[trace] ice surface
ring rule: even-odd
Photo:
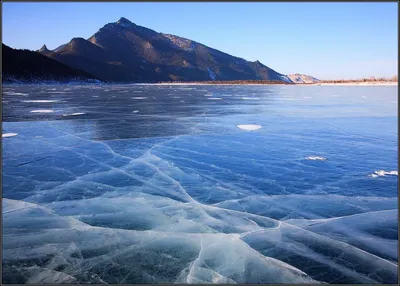
[[[3,98],[10,103],[3,106],[3,135],[13,133],[19,135],[2,141],[3,283],[126,283],[338,283],[397,283],[398,218],[397,171],[397,107],[388,102],[396,100],[398,87],[338,87],[172,85],[159,85],[68,85],[68,93],[48,93],[64,90],[65,86],[4,86]],[[32,104],[23,103],[12,93],[24,93],[24,101],[52,100],[62,112],[31,114]],[[146,95],[149,100],[132,100],[133,93]],[[305,158],[330,158],[321,162]],[[211,102],[208,97],[225,99]],[[61,116],[82,113],[86,116]],[[242,100],[243,96],[259,100]],[[249,130],[262,129],[258,132],[243,132]],[[380,178],[368,177],[372,173]]]
[[[240,124],[242,125],[237,125],[237,127],[243,130],[252,131],[257,130],[263,127],[261,125],[251,124]]]

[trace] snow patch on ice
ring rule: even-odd
[[[243,130],[252,131],[257,130],[263,127],[261,125],[251,124],[240,124],[242,125],[237,125],[237,127]]]
[[[4,93],[3,91],[3,94],[10,95],[29,95],[27,93],[23,93],[13,92],[9,92],[5,91]]]
[[[139,99],[139,100],[143,99],[147,99],[147,97],[132,97],[132,99]]]
[[[208,98],[206,99],[213,100],[220,100],[223,98],[218,98],[214,97],[212,98]]]
[[[3,135],[2,133],[2,138],[12,137],[18,135],[18,133],[4,133]]]
[[[139,110],[135,110],[133,111],[131,112],[133,113],[139,113]]]
[[[87,113],[82,112],[76,112],[78,113],[66,114],[63,116],[70,116],[83,115]]]
[[[54,111],[55,110],[44,109],[42,110],[35,110],[29,111],[32,113],[53,113]]]
[[[377,177],[389,175],[393,175],[398,176],[398,171],[389,171],[380,170],[376,171],[372,174],[368,175],[372,177]]]
[[[318,160],[323,161],[327,160],[327,158],[319,156],[309,156],[304,159],[309,160]]]
[[[254,97],[242,97],[243,100],[256,100],[260,98]]]
[[[20,102],[31,103],[46,103],[59,102],[59,100],[24,100]]]

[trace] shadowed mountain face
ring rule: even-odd
[[[23,81],[40,80],[52,80],[59,81],[80,80],[95,79],[95,77],[88,73],[73,68],[43,55],[48,51],[45,45],[40,49],[40,53],[32,51],[12,49],[6,45],[2,44],[2,64],[3,82]]]
[[[138,81],[142,82],[151,81],[192,81],[215,80],[277,80],[291,82],[287,77],[258,62],[250,62],[241,58],[235,57],[190,40],[172,35],[160,33],[137,25],[122,17],[118,22],[107,24],[87,40],[80,38],[74,38],[69,42],[50,52],[45,46],[38,51],[51,58],[55,59],[72,67],[86,71],[104,80],[115,81]]]

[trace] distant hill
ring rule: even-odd
[[[25,82],[50,81],[62,81],[62,82],[74,80],[75,81],[82,81],[95,80],[96,77],[86,72],[75,69],[68,66],[53,59],[47,57],[37,52],[26,50],[21,50],[13,49],[2,43],[2,78],[3,82],[12,82],[21,81]]]
[[[44,46],[38,52],[53,59],[57,60],[67,65],[90,73],[101,79],[109,81],[128,82],[192,81],[227,80],[271,80],[291,83],[290,79],[257,61],[252,62],[227,54],[194,41],[173,35],[160,33],[137,25],[122,17],[117,22],[107,24],[88,39],[74,38],[69,42],[53,50],[49,50]]]
[[[292,82],[300,84],[303,83],[316,83],[320,81],[320,80],[311,76],[302,74],[292,74],[287,76],[292,80]]]

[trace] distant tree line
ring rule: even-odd
[[[353,79],[347,80],[343,79],[339,80],[320,80],[319,83],[347,83],[366,82],[398,82],[398,76],[396,75],[394,76],[389,78],[383,77],[374,77],[358,79]]]

